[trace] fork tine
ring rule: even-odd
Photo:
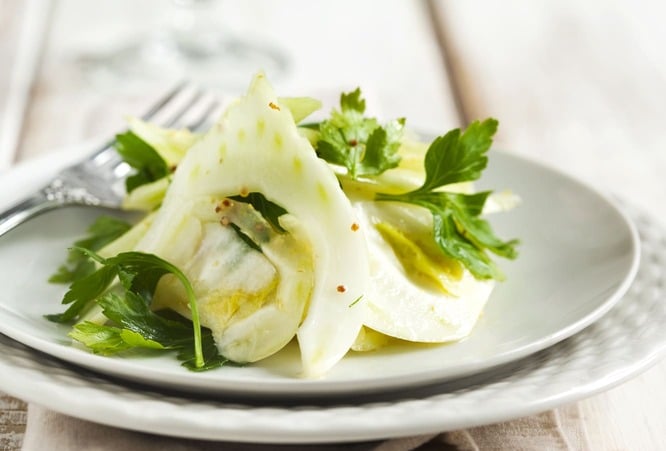
[[[212,99],[205,109],[201,113],[197,118],[188,124],[187,128],[193,131],[197,131],[201,127],[204,125],[214,111],[220,107],[221,103],[218,99]]]
[[[176,97],[184,90],[187,85],[187,81],[180,81],[163,96],[152,105],[141,117],[142,120],[147,121],[151,119],[161,111]],[[107,153],[114,154],[113,147],[116,141],[115,136],[97,149],[89,158],[97,161],[101,157],[104,161],[108,158],[103,154]],[[182,116],[185,111],[180,111],[178,117]]]
[[[178,126],[187,128],[191,130],[197,130],[208,120],[213,112],[219,107],[221,103],[217,98],[207,99],[207,104],[200,100],[206,95],[203,90],[196,88],[171,118],[164,123],[160,124],[161,127],[172,127],[178,123]],[[92,158],[99,167],[104,166],[116,166],[122,163],[122,159],[113,148],[115,142],[115,138],[104,145]],[[146,120],[158,114],[187,88],[188,83],[184,82],[178,85],[157,102],[147,113],[142,116],[142,120]],[[186,123],[182,123],[183,118],[194,110],[201,110],[203,104],[204,106],[200,114],[191,121]]]
[[[142,120],[149,120],[165,107],[169,103],[186,87],[187,83],[186,81],[181,81],[175,86],[160,99],[154,104],[150,107],[148,111],[141,116]]]
[[[195,109],[200,111],[194,119],[184,124],[178,124],[177,126],[186,128],[192,131],[198,131],[200,127],[207,123],[215,111],[219,108],[222,103],[217,97],[207,97],[205,101],[200,101],[206,94],[201,91],[196,91],[192,98],[188,102],[169,122],[172,126],[179,122],[180,119]],[[99,167],[110,167],[116,177],[121,178],[127,175],[130,169],[117,152],[113,151],[110,147],[108,154],[108,160],[104,161]],[[191,108],[196,105],[197,108]]]
[[[169,128],[173,126],[195,105],[203,97],[203,93],[200,89],[196,89],[193,95],[188,100],[170,119],[165,122],[162,126]]]

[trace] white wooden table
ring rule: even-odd
[[[329,103],[340,90],[363,86],[374,111],[386,117],[406,116],[412,124],[427,130],[444,130],[492,115],[501,121],[498,147],[538,158],[642,207],[666,224],[666,182],[662,176],[666,171],[666,54],[665,6],[656,0],[640,0],[535,2],[526,0],[497,2],[480,0],[418,1],[413,0],[355,1],[260,0],[222,3],[223,18],[235,31],[264,37],[291,54],[291,71],[275,84],[281,93],[321,95]],[[27,47],[21,43],[24,27],[42,26],[31,5],[47,11],[45,47],[38,53],[34,87],[27,93],[26,116],[13,153],[4,155],[5,161],[23,161],[90,138],[110,135],[121,127],[123,113],[136,112],[168,83],[162,80],[139,92],[122,83],[100,87],[82,75],[76,56],[118,44],[118,40],[160,25],[164,2],[58,0],[54,2],[0,0],[0,118],[18,110],[6,111],[10,94],[20,87],[10,74]],[[581,415],[592,449],[666,450],[666,360],[631,381],[579,403]],[[0,448],[18,449],[25,424],[25,404],[5,395],[0,398]],[[27,75],[32,65],[23,62]],[[40,30],[31,30],[36,40]]]

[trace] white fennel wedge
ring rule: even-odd
[[[357,202],[356,207],[365,229],[369,249],[371,272],[371,283],[367,298],[367,316],[365,325],[383,334],[409,341],[437,343],[461,340],[469,335],[477,321],[495,285],[494,280],[478,280],[460,264],[435,255],[440,251],[428,252],[423,250],[424,244],[432,241],[428,232],[432,226],[427,213],[408,205],[402,206],[369,202]],[[426,237],[422,240],[416,239],[420,246],[410,239],[418,236]],[[399,225],[395,229],[391,224]]]
[[[321,376],[344,356],[353,343],[365,318],[365,304],[362,298],[366,292],[369,275],[366,243],[352,207],[329,166],[317,157],[310,143],[300,135],[288,108],[282,108],[266,78],[260,73],[253,80],[246,96],[228,108],[223,117],[187,153],[179,165],[154,220],[137,246],[137,250],[154,253],[182,267],[195,285],[202,276],[200,258],[214,264],[216,252],[201,250],[206,246],[224,253],[224,246],[236,246],[239,259],[253,258],[261,268],[263,260],[271,263],[277,274],[261,269],[263,282],[253,288],[255,295],[272,299],[270,309],[258,307],[254,311],[215,325],[220,330],[213,330],[222,353],[234,348],[238,360],[251,361],[268,350],[253,354],[251,345],[242,345],[243,338],[262,333],[261,328],[250,332],[250,325],[279,328],[279,309],[294,310],[298,321],[284,322],[285,329],[298,328],[297,334],[305,377]],[[231,196],[246,196],[251,193],[261,193],[270,201],[286,209],[288,213],[281,218],[281,224],[293,238],[304,242],[299,249],[309,250],[313,277],[310,291],[290,280],[290,275],[304,259],[296,259],[295,265],[285,263],[284,250],[299,247],[292,244],[267,245],[263,253],[237,246],[237,237],[232,237],[230,228],[220,224],[220,217],[206,218],[209,213],[200,213],[202,206],[209,205],[212,212],[216,204]],[[288,302],[302,303],[305,313],[301,324],[298,305],[282,306]],[[253,265],[247,265],[246,278],[254,278]],[[282,335],[279,341],[283,342],[290,331]],[[300,293],[300,299],[293,299],[293,293]],[[247,331],[243,332],[243,324],[248,324]],[[227,217],[222,222],[235,220]],[[216,290],[208,286],[209,293]]]

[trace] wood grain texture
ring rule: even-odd
[[[666,204],[662,200],[666,185],[662,176],[666,171],[666,136],[662,122],[666,116],[666,55],[661,44],[666,43],[666,31],[662,20],[666,15],[664,2],[641,0],[533,2],[527,0],[495,1],[435,1],[447,49],[453,61],[454,73],[468,120],[493,114],[500,119],[499,146],[553,164],[602,188],[620,195],[650,211],[666,222]]]
[[[0,130],[3,130],[7,121],[7,116],[10,112],[12,102],[10,92],[13,76],[13,70],[18,58],[16,52],[19,46],[21,27],[27,8],[25,3],[18,0],[0,0],[0,118]],[[8,155],[2,143],[5,139],[0,139],[0,168],[6,167],[15,155]]]
[[[11,73],[11,68],[16,57],[15,50],[18,45],[19,29],[25,8],[23,3],[18,0],[0,0],[0,67],[4,68],[0,72],[0,115],[2,115],[4,106],[8,96],[9,85]]]
[[[5,55],[6,63],[3,67],[0,83],[2,95],[0,102],[0,170],[9,168],[16,159],[18,144],[22,136],[25,113],[27,107],[30,102],[33,83],[40,63],[44,40],[49,24],[51,0],[27,0],[19,3],[20,7],[12,9],[6,28],[9,35],[5,37],[7,41],[0,50]]]
[[[0,392],[0,450],[16,450],[20,449],[22,440],[25,432],[27,417],[27,406],[24,402],[8,396]]]
[[[0,450],[19,450],[26,425],[26,404],[21,401],[0,392]],[[20,0],[0,0],[0,68],[10,68],[15,58],[14,50],[18,44],[19,26],[23,17],[25,6]],[[2,69],[0,73],[0,118],[2,116],[8,95],[10,70]]]
[[[460,91],[461,103],[467,120],[492,115],[501,120],[498,146],[549,163],[627,201],[639,206],[666,224],[666,204],[662,200],[666,189],[666,138],[663,122],[666,117],[666,54],[663,50],[666,34],[663,20],[666,16],[666,7],[663,2],[640,0],[535,2],[527,0],[496,2],[477,0],[432,1],[432,5],[439,24],[440,37],[453,62],[454,80]],[[605,393],[581,402],[581,410],[593,450],[666,449],[666,419],[663,414],[666,403],[666,360],[638,377]]]

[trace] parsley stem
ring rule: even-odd
[[[405,202],[405,194],[391,194],[379,192],[375,194],[375,200],[378,201],[386,201]]]
[[[198,309],[196,297],[194,290],[186,275],[176,266],[166,261],[160,259],[161,262],[168,271],[178,278],[185,289],[190,308],[191,318],[193,326],[195,365],[196,368],[202,368],[205,363],[202,348],[202,339],[200,319]]]
[[[201,368],[205,365],[202,348],[201,326],[196,298],[193,288],[189,281],[183,273],[175,267],[172,267],[172,273],[178,278],[185,288],[189,304],[193,326],[194,343],[195,365],[196,368]]]
[[[358,143],[357,145],[353,146],[350,151],[351,155],[351,167],[349,168],[352,179],[356,180],[358,172],[358,166],[361,158],[360,151]]]

